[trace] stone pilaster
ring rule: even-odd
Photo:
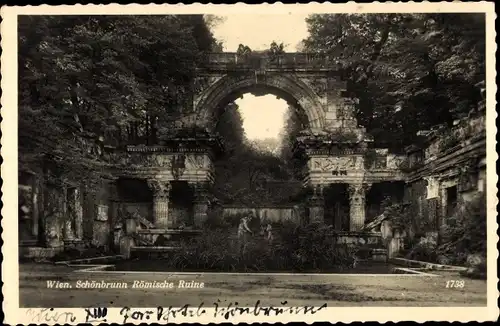
[[[70,188],[67,190],[67,194],[66,198],[67,202],[67,206],[66,219],[65,223],[68,225],[66,227],[69,237],[64,238],[67,240],[81,240],[83,237],[83,209],[81,201],[81,193],[79,188],[75,187],[76,188]]]
[[[63,212],[64,214],[63,206],[64,202],[63,197],[60,191],[57,191],[56,187],[51,185],[47,185],[44,192],[44,210],[43,208],[44,216],[44,236],[47,247],[52,248],[60,247],[64,244],[62,240],[64,231],[63,232],[64,225],[61,225],[64,217]]]
[[[350,218],[349,231],[360,231],[364,227],[366,215],[366,194],[372,184],[362,183],[357,183],[355,184],[349,184],[348,189],[349,193],[350,205]]]
[[[75,205],[75,233],[76,239],[80,240],[83,239],[83,215],[82,196],[81,189],[79,188],[75,188],[73,194],[73,198]]]
[[[38,240],[39,238],[39,229],[40,207],[40,193],[41,183],[38,175],[35,175],[33,179],[32,188],[32,233],[34,237]]]
[[[195,228],[201,228],[207,219],[208,217],[208,213],[210,201],[208,185],[205,183],[193,183],[194,194],[193,207],[194,218],[193,220]]]
[[[74,218],[73,209],[74,205],[70,197],[71,189],[64,188],[62,198],[63,204],[62,202],[63,214],[63,239],[66,243],[66,241],[73,241],[75,237],[74,236],[74,227],[73,229]]]
[[[313,187],[313,193],[308,202],[309,210],[309,222],[312,223],[317,222],[324,223],[324,203],[323,186],[318,185]]]
[[[171,186],[169,181],[148,180],[148,185],[153,193],[153,222],[156,228],[161,228],[166,229],[168,226],[169,198]]]

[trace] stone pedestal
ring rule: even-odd
[[[208,186],[203,183],[199,184],[193,184],[194,191],[193,210],[194,215],[193,220],[194,227],[198,229],[203,227],[203,223],[204,224],[208,217],[209,203],[210,205]]]
[[[313,193],[308,202],[309,210],[309,222],[312,223],[318,222],[323,223],[324,221],[324,203],[323,188],[320,186],[318,186],[313,189]]]
[[[171,186],[169,182],[163,181],[152,180],[148,180],[148,184],[151,189],[153,193],[153,222],[156,228],[161,228],[166,229],[168,226],[169,199]]]
[[[358,184],[349,184],[348,188],[349,192],[350,208],[350,218],[349,231],[360,231],[364,227],[366,215],[366,193],[369,189],[371,185],[364,183],[360,183]]]

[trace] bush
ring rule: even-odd
[[[342,244],[336,244],[332,232],[331,227],[319,224],[313,224],[305,226],[298,226],[292,223],[283,223],[280,227],[274,228],[275,241],[271,244],[267,243],[262,237],[254,236],[247,243],[245,250],[240,250],[235,229],[233,232],[234,236],[230,236],[229,229],[215,229],[207,230],[200,236],[187,242],[182,243],[179,251],[170,254],[168,261],[172,268],[184,270],[251,271],[286,270],[291,271],[336,270],[350,267],[356,264],[355,252],[358,248]]]
[[[449,258],[450,263],[462,265],[466,263],[468,256],[473,255],[479,255],[486,258],[487,245],[486,236],[486,200],[484,194],[480,192],[472,201],[464,203],[461,208],[457,209],[455,213],[447,219],[441,230],[442,236],[442,244],[437,248],[438,254]]]
[[[438,255],[436,250],[437,248],[437,243],[436,238],[432,236],[422,237],[418,243],[411,248],[405,258],[430,262],[437,262]]]

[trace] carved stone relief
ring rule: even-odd
[[[327,172],[328,171],[344,170],[355,169],[357,165],[357,157],[353,156],[346,156],[344,157],[339,157],[311,158],[311,164],[312,170],[319,170]]]
[[[128,165],[136,166],[141,167],[161,167],[170,168],[172,165],[172,156],[170,155],[153,154],[145,153],[135,153],[130,155],[128,161]]]
[[[390,169],[400,169],[404,163],[406,158],[405,156],[401,155],[388,155],[387,158],[387,168]]]
[[[198,155],[194,154],[196,155],[188,155],[186,158],[186,169],[189,170],[195,170],[202,169],[206,167],[205,160],[205,155]]]
[[[153,166],[164,167],[170,168],[172,165],[172,157],[168,155],[151,155],[149,160],[151,165]]]

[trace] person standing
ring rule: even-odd
[[[248,224],[251,220],[252,217],[249,214],[248,216],[244,216],[240,221],[240,223],[238,229],[238,239],[240,251],[244,251],[247,243],[253,233],[249,227]]]
[[[272,232],[272,228],[271,224],[268,223],[265,230],[265,236],[268,243],[268,244],[272,244],[274,238]]]

